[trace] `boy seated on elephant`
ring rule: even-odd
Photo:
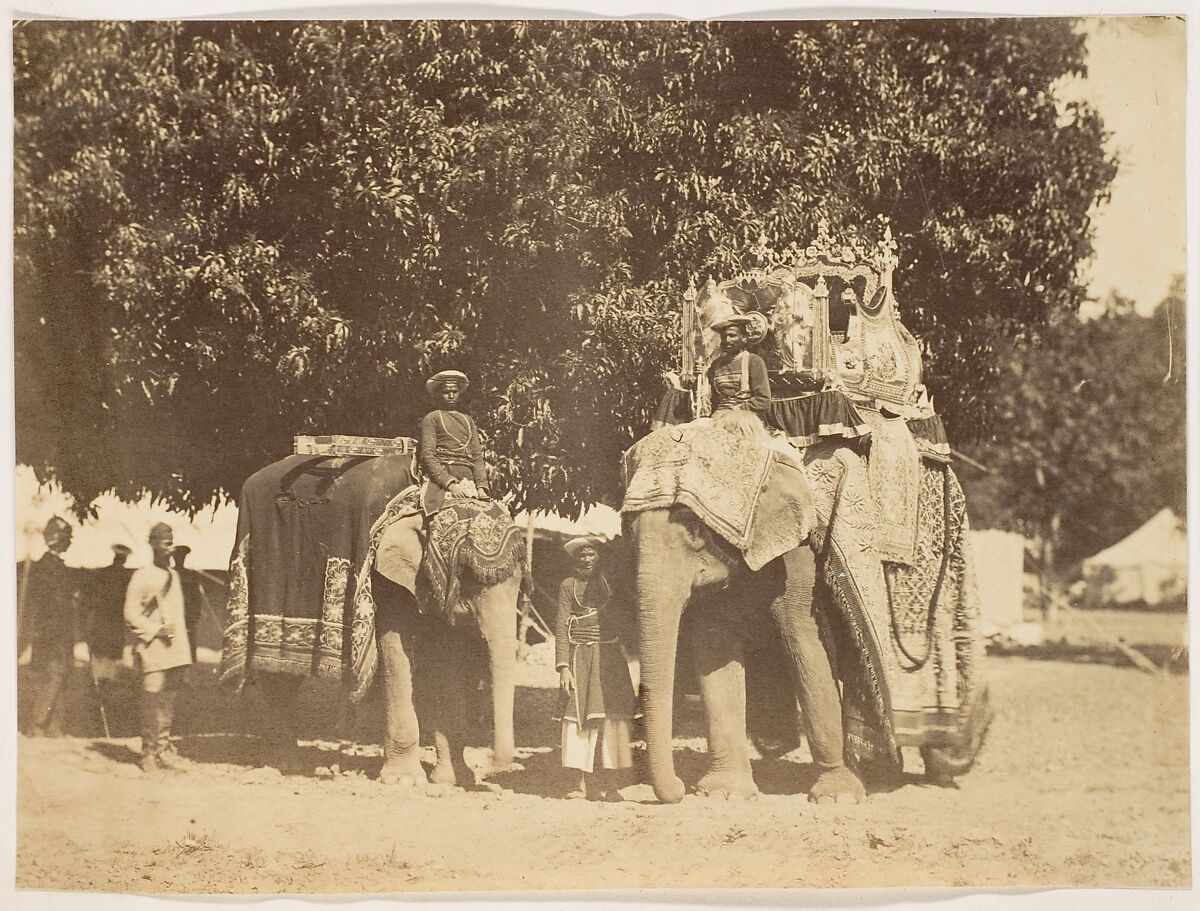
[[[444,370],[431,377],[426,384],[427,391],[440,407],[427,413],[420,423],[419,444],[419,465],[426,479],[421,490],[422,511],[428,517],[442,508],[447,498],[488,498],[487,472],[479,431],[471,416],[457,409],[460,397],[469,385],[469,378],[458,370]]]
[[[765,363],[761,357],[747,349],[749,317],[739,314],[732,314],[713,322],[710,328],[721,336],[721,346],[708,371],[712,397],[713,417],[717,420],[725,411],[742,410],[752,413],[764,422],[771,397],[770,383]]]
[[[597,567],[599,556],[597,539],[582,536],[564,545],[575,562],[574,572],[560,586],[555,630],[556,663],[563,695],[562,724],[562,765],[581,773],[578,785],[568,796],[615,802],[622,800],[615,778],[617,770],[632,768],[630,729],[636,702],[610,586]],[[600,758],[601,772],[594,772],[597,751]]]

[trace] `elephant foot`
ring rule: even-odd
[[[671,804],[679,803],[685,795],[686,789],[683,781],[676,776],[672,776],[671,779],[662,785],[654,785],[654,791],[656,796],[661,802]]]
[[[722,771],[710,771],[697,783],[697,793],[705,796],[726,799],[748,799],[756,796],[759,792],[757,787],[749,775]]]
[[[478,783],[474,771],[464,763],[437,762],[430,776],[430,782],[435,785],[444,785],[452,787],[458,786],[468,790],[474,790],[478,788]]]
[[[507,770],[516,764],[516,750],[512,745],[502,744],[498,747],[494,746],[489,752],[490,767],[494,770]]]
[[[400,759],[387,759],[381,769],[378,778],[380,783],[388,785],[397,785],[405,787],[415,787],[425,783],[425,773],[418,759]]]
[[[808,801],[820,804],[857,804],[863,802],[866,798],[865,788],[859,779],[849,768],[842,767],[826,771],[821,774],[811,788]]]

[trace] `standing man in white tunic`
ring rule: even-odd
[[[130,579],[125,599],[124,618],[137,640],[135,651],[142,675],[141,725],[142,733],[142,751],[139,764],[143,772],[153,772],[161,769],[181,770],[185,767],[172,747],[169,739],[177,695],[192,660],[185,619],[184,595],[178,573],[170,566],[174,548],[172,527],[159,522],[150,531],[149,542],[153,552],[153,564],[136,570]]]

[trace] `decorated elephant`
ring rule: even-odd
[[[363,700],[380,670],[385,712],[383,783],[414,783],[425,779],[420,760],[420,729],[414,702],[414,670],[426,684],[437,759],[430,778],[434,783],[474,785],[475,777],[463,758],[468,695],[476,689],[482,670],[471,659],[485,654],[491,675],[494,762],[501,767],[512,762],[516,619],[524,553],[520,536],[504,508],[494,501],[455,500],[426,522],[421,513],[410,452],[373,456],[292,455],[261,470],[247,480],[241,492],[236,547],[230,566],[229,622],[224,637],[221,677],[228,684],[254,683],[267,695],[276,728],[295,746],[288,699],[305,676],[341,680],[352,703]]]
[[[755,792],[747,748],[744,649],[748,631],[773,623],[804,716],[810,750],[819,771],[809,799],[852,803],[864,795],[860,774],[894,777],[902,767],[900,746],[911,743],[927,746],[927,767],[940,757],[960,773],[979,746],[978,636],[954,638],[964,625],[938,624],[929,645],[938,653],[907,662],[901,651],[912,643],[893,635],[887,572],[873,541],[879,520],[865,461],[849,446],[821,443],[800,453],[741,437],[702,421],[656,430],[633,447],[626,456],[626,493],[623,505],[634,560],[646,736],[652,784],[659,799],[675,803],[685,794],[671,756],[672,692],[680,619],[685,607],[696,613],[692,649],[708,720],[711,769],[697,784],[701,793],[750,794]],[[933,596],[958,599],[970,583],[958,565]],[[943,723],[937,734],[922,726],[931,714]],[[959,689],[946,695],[945,676]],[[914,736],[897,738],[898,724]],[[961,671],[941,673],[948,662]]]

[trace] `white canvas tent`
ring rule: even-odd
[[[978,591],[981,599],[983,630],[985,636],[1009,634],[1011,630],[1024,624],[1023,565],[1026,542],[1020,534],[998,530],[971,530],[969,540]]]
[[[538,512],[533,513],[533,525],[536,530],[572,537],[581,536],[594,536],[606,541],[611,540],[621,533],[621,517],[617,510],[602,504],[596,504],[589,508],[577,519],[571,519],[554,513]],[[515,523],[521,527],[526,527],[530,516],[523,511],[514,517]]]
[[[127,564],[133,568],[148,562],[150,555],[147,539],[150,527],[161,520],[174,527],[176,544],[191,546],[188,567],[203,570],[226,570],[236,534],[237,509],[234,503],[206,509],[191,518],[169,509],[147,497],[133,504],[105,494],[96,500],[97,517],[80,522],[71,512],[72,499],[55,484],[39,487],[31,468],[18,466],[15,479],[16,561],[23,562],[27,555],[36,560],[45,550],[40,531],[51,516],[60,515],[74,527],[73,542],[64,559],[69,566],[92,569],[110,564],[113,544],[122,543],[134,549]],[[598,503],[577,519],[541,512],[534,513],[533,523],[535,530],[567,536],[593,535],[608,541],[621,533],[620,513]],[[525,528],[529,516],[523,512],[514,517],[518,525]]]
[[[1153,606],[1185,597],[1188,555],[1185,523],[1169,509],[1163,509],[1130,535],[1083,562],[1082,571],[1085,584],[1085,602],[1091,606],[1128,604],[1140,602]]]
[[[18,466],[15,479],[16,557],[20,563],[28,556],[36,561],[46,549],[40,532],[51,516],[60,515],[72,525],[74,532],[71,546],[63,557],[68,566],[94,569],[112,563],[112,545],[119,543],[133,548],[127,565],[135,568],[150,561],[148,536],[151,526],[161,521],[173,526],[176,544],[192,547],[187,563],[189,568],[203,570],[223,570],[227,568],[236,533],[237,509],[231,504],[203,510],[192,518],[167,508],[147,497],[135,503],[125,502],[114,496],[104,495],[96,500],[97,517],[80,522],[70,511],[73,499],[55,484],[39,487],[32,471],[24,466]]]

